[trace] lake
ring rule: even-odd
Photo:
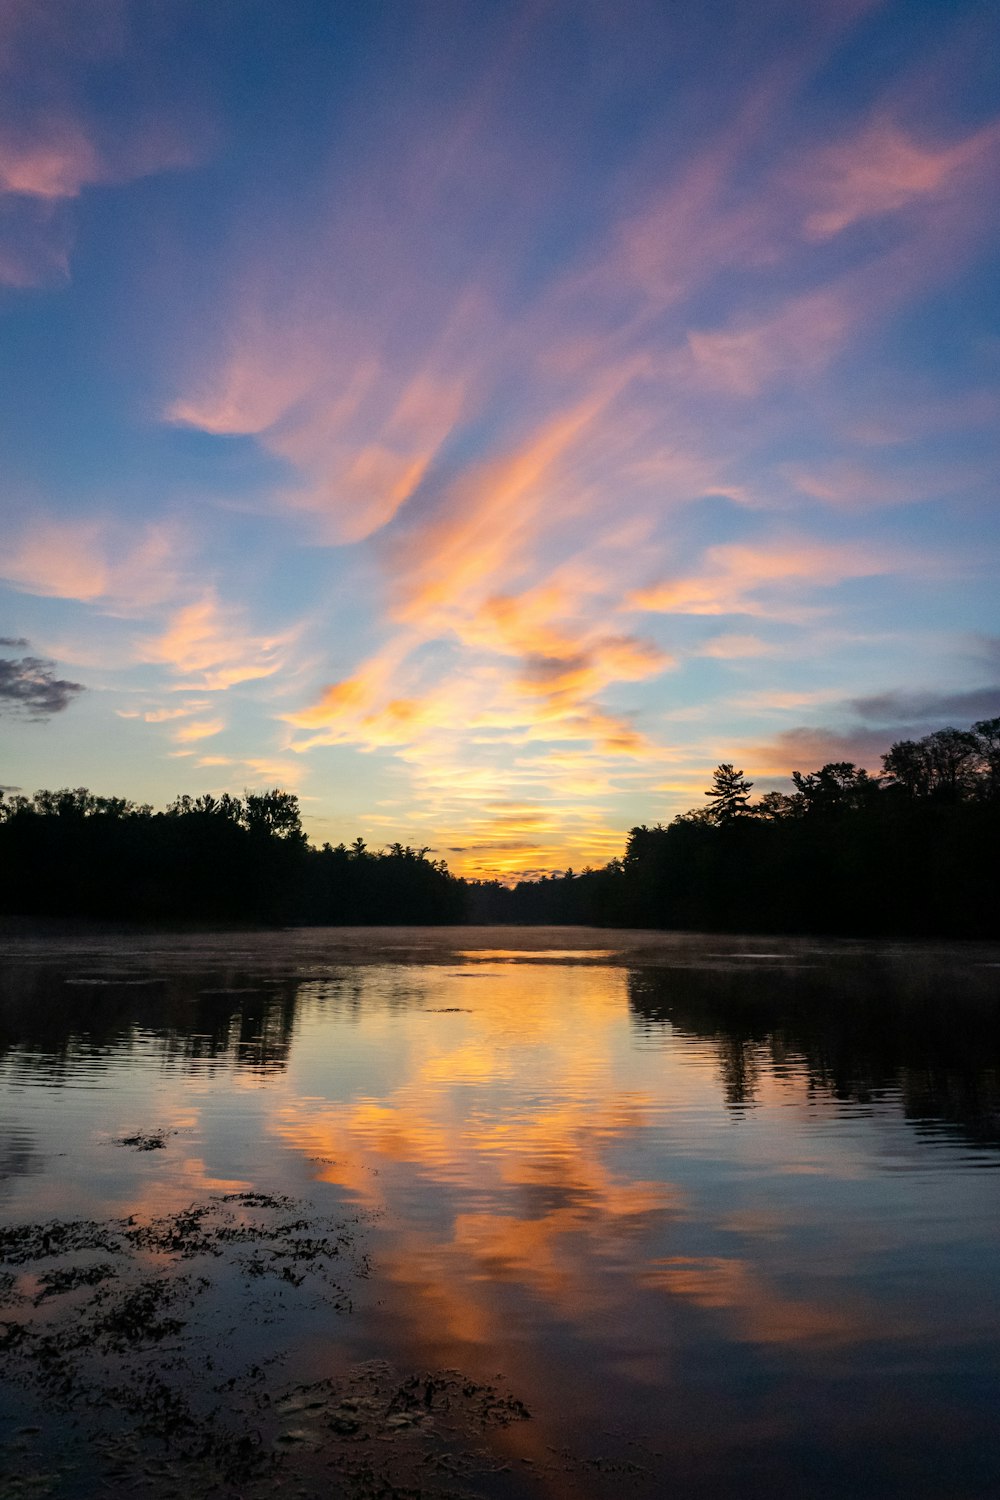
[[[978,945],[881,944],[574,929],[384,929],[190,935],[10,935],[0,957],[0,1494],[64,1499],[94,1495],[417,1497],[987,1497],[1000,1489],[1000,950]]]

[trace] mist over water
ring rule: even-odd
[[[76,1497],[97,1482],[128,1487],[140,1458],[175,1467],[145,1475],[155,1494],[186,1482],[169,1433],[125,1420],[129,1459],[83,1458],[90,1404],[112,1411],[115,1361],[146,1378],[181,1360],[194,1415],[238,1399],[238,1420],[280,1451],[282,1482],[319,1494],[333,1464],[341,1494],[374,1494],[376,1459],[396,1486],[427,1495],[761,1494],[987,1496],[1000,1484],[995,1415],[1000,1386],[1000,952],[980,945],[884,945],[565,929],[455,928],[13,939],[0,965],[0,1270],[0,1327],[16,1352],[0,1400],[7,1466],[43,1465],[50,1495]],[[39,1318],[63,1337],[77,1309],[108,1345],[79,1355],[62,1396],[45,1379]],[[172,1303],[159,1344],[124,1328],[111,1268]],[[12,1232],[56,1221],[90,1225],[54,1259],[51,1240]],[[481,1403],[459,1436],[460,1388]],[[322,1381],[326,1407],[294,1397]],[[400,1399],[418,1373],[428,1394]]]

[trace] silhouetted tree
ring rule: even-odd
[[[745,778],[742,770],[737,771],[731,763],[723,763],[718,766],[713,774],[713,785],[704,795],[712,800],[710,813],[715,822],[724,823],[745,813],[753,784]]]

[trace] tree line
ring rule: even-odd
[[[450,874],[444,862],[428,859],[428,850],[397,844],[372,852],[360,838],[350,847],[310,847],[303,830],[297,797],[281,790],[178,798],[163,811],[115,797],[101,797],[82,788],[0,799],[0,911],[18,915],[150,922],[350,925],[461,922],[464,915],[463,882]]]
[[[305,839],[297,798],[284,791],[178,798],[164,810],[79,789],[0,798],[0,913],[126,921],[345,925],[474,923],[583,924],[705,930],[988,937],[1000,931],[1000,725],[999,717],[891,745],[878,776],[847,762],[829,763],[813,773],[793,772],[791,793],[771,791],[752,801],[753,784],[731,762],[718,765],[703,805],[663,825],[633,827],[622,856],[605,866],[515,884],[460,879],[426,849],[398,843],[373,851],[362,841],[316,849]]]
[[[982,937],[1000,934],[1000,720],[998,716],[963,730],[947,728],[919,739],[895,742],[883,757],[880,776],[848,762],[831,762],[812,773],[793,772],[793,792],[771,791],[751,801],[752,783],[730,762],[717,767],[704,804],[676,817],[667,827],[639,825],[630,831],[623,856],[600,869],[520,884],[508,890],[494,882],[472,887],[471,906],[478,920],[587,924],[723,931]]]

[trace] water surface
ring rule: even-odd
[[[1000,1489],[996,1412],[1000,1386],[1000,953],[978,945],[922,947],[597,931],[459,928],[180,936],[19,937],[7,942],[0,970],[0,1300],[0,1340],[7,1339],[3,1458],[11,1494],[164,1493],[289,1494],[988,1496]],[[214,1434],[214,1450],[197,1453],[195,1429]]]

